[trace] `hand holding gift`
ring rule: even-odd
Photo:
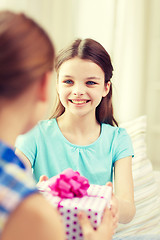
[[[98,230],[94,230],[92,226],[85,213],[81,212],[78,215],[78,217],[83,234],[85,240],[95,240],[99,239],[104,240],[111,240],[114,233],[115,229],[113,218],[111,211],[106,207],[105,209],[101,223],[97,229]]]
[[[111,212],[108,208],[110,208],[110,201],[112,193],[112,187],[108,186],[90,185],[87,179],[71,169],[67,169],[57,176],[53,177],[48,180],[44,182],[39,183],[39,189],[51,203],[53,205],[57,207],[65,223],[66,237],[67,240],[75,239],[79,240],[86,239],[92,239],[90,240],[99,239],[111,239],[110,237],[113,233],[114,226],[113,219]],[[81,223],[82,227],[78,224]],[[85,211],[85,217],[83,214]]]

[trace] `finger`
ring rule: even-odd
[[[115,232],[118,226],[118,222],[116,222],[118,221],[114,222],[113,226],[114,230]]]
[[[83,234],[86,240],[89,236],[90,236],[93,231],[94,231],[90,222],[88,218],[87,219],[87,215],[83,212],[79,212],[78,214],[78,218],[82,229]]]
[[[113,217],[117,216],[116,215],[116,209],[114,205],[111,205],[111,212]]]
[[[49,178],[45,175],[41,175],[43,176],[40,176],[39,181],[39,183],[43,181],[47,181],[48,179]]]
[[[113,226],[114,232],[115,233],[118,226],[118,222],[114,220]]]
[[[115,216],[113,219],[114,225],[118,224],[118,216]]]
[[[113,221],[113,219],[111,211],[106,207],[104,212],[102,222],[105,222],[107,225],[107,222]]]
[[[108,182],[107,181],[106,186],[108,186],[112,187],[113,190],[113,186],[112,182]]]
[[[110,196],[113,196],[113,186],[112,182],[107,182],[106,185],[107,187],[111,187],[112,189],[112,195]]]
[[[99,227],[99,229],[103,229],[104,227],[106,230],[106,225],[108,229],[108,233],[109,231],[111,235],[113,235],[115,231],[116,226],[114,224],[114,219],[110,210],[110,208],[109,210],[106,206],[104,213],[102,221]]]

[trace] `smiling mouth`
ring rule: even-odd
[[[72,103],[77,104],[84,104],[89,102],[91,100],[70,100],[72,99],[68,100]]]

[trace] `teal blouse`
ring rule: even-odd
[[[39,122],[37,126],[32,129],[31,131],[24,135],[20,135],[17,139],[16,143],[16,147],[25,154],[30,161],[33,169],[33,173],[36,181],[38,181],[41,175],[47,175],[49,178],[60,173],[67,168],[71,168],[74,170],[78,171],[89,180],[90,184],[95,184],[104,185],[107,181],[112,181],[112,177],[113,169],[115,161],[123,158],[129,156],[133,156],[133,150],[131,140],[125,129],[117,127],[114,127],[108,124],[101,124],[101,133],[99,137],[96,141],[89,145],[85,146],[81,146],[70,143],[63,135],[60,130],[55,118],[50,120],[46,120]]]

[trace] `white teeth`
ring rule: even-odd
[[[82,104],[88,102],[85,100],[72,100],[71,99],[72,103],[78,104]]]

